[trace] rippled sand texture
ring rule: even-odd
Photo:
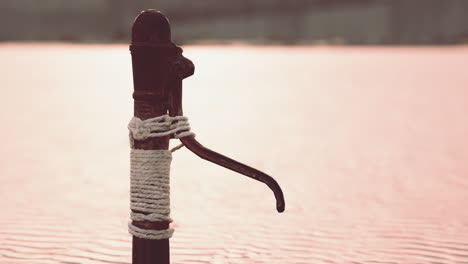
[[[270,263],[468,263],[468,98],[468,48],[319,48],[201,47],[187,47],[184,53],[196,63],[196,74],[184,82],[184,109],[200,142],[209,147],[265,171],[275,177],[284,189],[287,204],[285,214],[276,214],[273,195],[264,185],[200,159],[184,148],[174,154],[172,177],[172,203],[175,233],[171,241],[172,263],[251,264]],[[126,125],[132,114],[132,82],[130,56],[126,46],[22,45],[6,44],[0,46],[2,94],[0,98],[0,113],[2,146],[0,152],[0,263],[131,263],[131,240],[126,227],[129,216],[129,151]]]

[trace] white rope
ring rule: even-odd
[[[134,148],[134,140],[144,140],[148,138],[158,137],[162,137],[170,135],[174,136],[174,138],[180,138],[188,136],[195,136],[195,134],[190,131],[190,125],[187,117],[181,116],[172,117],[168,115],[163,115],[155,118],[147,119],[143,121],[137,117],[133,117],[128,126],[130,133],[130,142],[131,148]]]
[[[136,222],[140,221],[161,222],[172,222],[170,215],[170,188],[169,183],[170,165],[172,158],[171,151],[165,150],[148,150],[134,149],[133,140],[144,140],[148,138],[172,135],[176,138],[180,138],[186,136],[195,136],[190,130],[190,126],[187,118],[182,116],[172,117],[165,115],[156,118],[148,119],[143,121],[139,118],[133,117],[128,127],[130,131],[131,155],[131,163],[130,206],[133,211],[130,215],[132,221]],[[174,231],[173,229],[161,230],[152,230],[139,227],[130,222],[129,225],[129,233],[137,237],[147,239],[166,239],[171,237]]]

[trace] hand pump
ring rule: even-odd
[[[188,123],[182,112],[182,80],[194,74],[194,64],[182,55],[182,49],[172,43],[170,26],[166,17],[158,11],[148,10],[141,13],[135,20],[132,30],[132,42],[130,46],[132,60],[134,87],[134,118],[129,126],[132,145],[131,186],[131,197],[132,221],[129,226],[133,235],[133,264],[169,264],[169,238],[171,234],[169,227],[170,222],[168,193],[164,193],[168,187],[168,178],[171,155],[168,150],[170,138],[179,138],[184,146],[200,157],[214,163],[264,183],[272,190],[276,199],[276,207],[279,212],[283,212],[285,205],[282,190],[273,178],[262,172],[224,156],[201,145],[189,131]]]

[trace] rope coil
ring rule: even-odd
[[[144,140],[148,138],[158,137],[162,137],[166,136],[171,135],[175,138],[180,138],[188,136],[195,136],[195,134],[190,131],[190,125],[187,117],[181,116],[172,117],[168,115],[165,115],[153,118],[144,120],[144,121],[139,118],[135,117],[132,118],[128,126],[130,133],[130,142],[131,148],[134,148],[134,140]]]
[[[148,138],[158,137],[162,137],[170,135],[175,138],[179,138],[187,136],[194,136],[194,133],[190,132],[190,126],[187,118],[182,116],[172,117],[164,115],[159,117],[148,119],[143,121],[139,118],[133,117],[128,126],[130,132],[131,158],[131,168],[130,172],[131,176],[130,189],[130,207],[132,211],[130,215],[131,220],[135,222],[141,221],[162,222],[162,221],[171,222],[170,213],[170,166],[172,159],[172,151],[164,150],[148,150],[134,149],[134,140],[144,140]],[[147,239],[166,239],[171,237],[174,231],[173,229],[161,230],[155,230],[145,229],[135,226],[131,221],[128,226],[130,234],[137,237]]]

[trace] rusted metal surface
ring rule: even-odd
[[[140,14],[135,21],[132,30],[132,44],[130,48],[132,55],[132,61],[134,88],[134,116],[138,117],[143,120],[166,114],[168,112],[167,93],[167,83],[168,69],[167,65],[170,55],[180,50],[170,42],[170,28],[167,20],[161,13],[154,11],[147,11]],[[169,239],[157,240],[150,240],[133,237],[133,243],[132,262],[135,264],[147,264],[151,263],[164,264],[170,264],[169,247]],[[164,149],[168,149],[169,143],[169,136],[145,139],[147,140],[135,141],[135,148],[149,150]],[[142,221],[132,223],[141,228],[164,230],[169,228],[169,222],[156,222]]]
[[[182,80],[194,74],[194,64],[182,55],[182,49],[171,42],[171,32],[169,23],[166,17],[156,10],[148,10],[143,12],[136,18],[132,30],[132,42],[131,47],[134,87],[134,115],[143,120],[167,114],[174,116],[183,115],[182,104]],[[189,150],[204,159],[262,182],[266,184],[273,192],[277,201],[276,205],[278,212],[283,212],[285,207],[282,190],[274,179],[266,174],[222,155],[203,146],[192,137],[185,137],[180,140]],[[133,237],[133,264],[169,264],[169,240],[148,240]],[[168,149],[170,137],[151,138],[140,141],[135,141],[135,148],[149,150]],[[169,229],[169,222],[158,222],[140,221],[132,223],[140,228],[160,230]]]

